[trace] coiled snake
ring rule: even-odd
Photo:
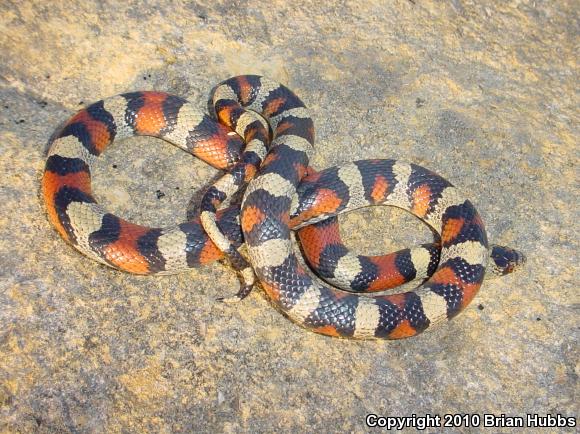
[[[254,284],[254,272],[271,301],[293,321],[317,333],[350,338],[404,338],[418,334],[433,325],[455,316],[471,302],[481,285],[487,268],[497,274],[507,274],[525,262],[521,252],[502,246],[489,246],[482,220],[472,203],[445,179],[420,166],[395,160],[362,160],[316,172],[308,166],[314,143],[314,125],[303,102],[285,86],[262,77],[249,75],[230,78],[213,89],[211,97],[212,116],[206,115],[182,98],[161,92],[146,91],[123,94],[94,103],[73,116],[52,138],[42,182],[42,191],[49,218],[61,236],[84,254],[117,269],[138,274],[174,273],[228,256],[245,281],[236,298],[246,297]],[[93,197],[90,182],[93,162],[113,141],[136,135],[161,137],[227,173],[202,197],[200,218],[171,227],[151,228],[128,222],[106,211]],[[440,235],[435,243],[376,257],[356,256],[341,243],[336,215],[372,205],[391,205],[407,210],[428,224]],[[342,289],[320,283],[299,263],[291,238],[291,231],[296,229],[306,260],[322,279]],[[395,294],[370,294],[414,280],[428,278],[416,290]],[[241,205],[228,206],[232,195],[247,184]],[[247,251],[247,261],[238,250],[243,242]]]

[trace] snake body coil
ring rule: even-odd
[[[288,88],[259,76],[240,76],[224,81],[213,90],[212,99],[215,115],[225,126],[196,109],[184,99],[161,92],[134,92],[99,101],[76,114],[53,137],[41,185],[49,218],[62,237],[87,256],[118,269],[137,274],[172,273],[201,265],[227,256],[235,256],[242,242],[246,242],[250,264],[272,302],[295,322],[318,333],[351,338],[402,338],[414,335],[459,313],[473,299],[483,280],[490,256],[495,274],[509,273],[525,260],[516,250],[498,246],[489,248],[483,222],[472,204],[441,176],[419,166],[394,160],[364,160],[316,172],[308,166],[314,142],[314,126],[305,105]],[[199,219],[164,228],[151,228],[134,224],[107,212],[93,197],[90,182],[92,163],[111,142],[135,135],[149,135],[162,138],[193,154],[217,168],[232,172],[208,190],[202,211],[217,222],[216,231],[208,237]],[[434,243],[378,257],[357,256],[349,251],[341,242],[336,219],[337,214],[372,205],[392,205],[409,211],[431,226],[441,237]],[[290,230],[297,230],[307,262],[323,279],[349,292],[318,283],[298,261],[291,243]],[[415,279],[430,278],[414,291],[390,295],[355,294],[384,290]],[[216,211],[232,192],[249,181],[241,207],[235,206]],[[263,125],[252,112],[258,112],[270,125]],[[253,144],[242,153],[244,142]],[[210,239],[220,240],[217,247]]]

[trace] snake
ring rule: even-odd
[[[520,252],[507,246],[489,245],[484,225],[473,205],[451,183],[435,173],[416,164],[386,159],[360,160],[316,172],[308,163],[315,146],[313,120],[303,102],[286,86],[260,76],[246,75],[229,78],[216,86],[210,96],[210,114],[205,113],[183,98],[163,92],[141,91],[122,94],[93,103],[70,118],[51,136],[41,187],[48,218],[62,238],[91,259],[129,273],[150,275],[177,273],[228,257],[244,282],[236,298],[244,298],[254,284],[254,273],[273,305],[294,322],[318,334],[357,339],[398,339],[413,336],[460,313],[474,298],[488,270],[488,275],[504,275],[521,267],[526,257]],[[97,158],[113,142],[144,134],[163,139],[226,173],[203,195],[200,216],[180,224],[157,228],[135,224],[109,212],[94,198],[90,179]],[[430,226],[438,234],[435,242],[380,256],[356,255],[345,246],[340,236],[337,215],[368,206],[389,205],[409,211]],[[413,281],[423,281],[415,290],[386,295],[383,291]],[[298,259],[291,234],[295,232],[307,266]],[[245,187],[241,204],[229,204],[233,194]]]

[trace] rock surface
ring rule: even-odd
[[[366,413],[395,416],[456,413],[524,415],[528,413],[578,415],[578,165],[578,65],[574,50],[580,29],[576,1],[516,0],[510,2],[464,0],[436,1],[235,2],[193,1],[178,7],[172,2],[3,2],[0,6],[0,162],[2,174],[0,186],[0,426],[7,432],[263,432],[281,431],[364,432]],[[292,87],[312,109],[319,143],[312,165],[321,168],[361,158],[400,158],[432,168],[469,193],[484,218],[491,241],[518,247],[529,259],[524,272],[486,283],[470,309],[444,327],[408,340],[393,342],[354,342],[317,336],[294,325],[273,309],[259,290],[238,306],[220,305],[214,298],[236,291],[238,283],[232,270],[219,264],[170,277],[133,277],[96,264],[65,244],[48,224],[38,192],[46,142],[55,128],[83,105],[106,96],[137,89],[159,89],[182,95],[203,107],[211,87],[220,80],[241,73],[265,74]],[[114,211],[139,223],[180,222],[194,206],[195,193],[217,172],[159,140],[142,138],[115,145],[99,162],[94,184],[97,197]],[[350,245],[370,254],[429,241],[429,230],[404,213],[373,208],[342,218]]]

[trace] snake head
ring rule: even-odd
[[[494,245],[492,247],[490,256],[493,261],[494,274],[505,275],[513,272],[521,268],[526,263],[526,257],[522,252],[506,246]]]

